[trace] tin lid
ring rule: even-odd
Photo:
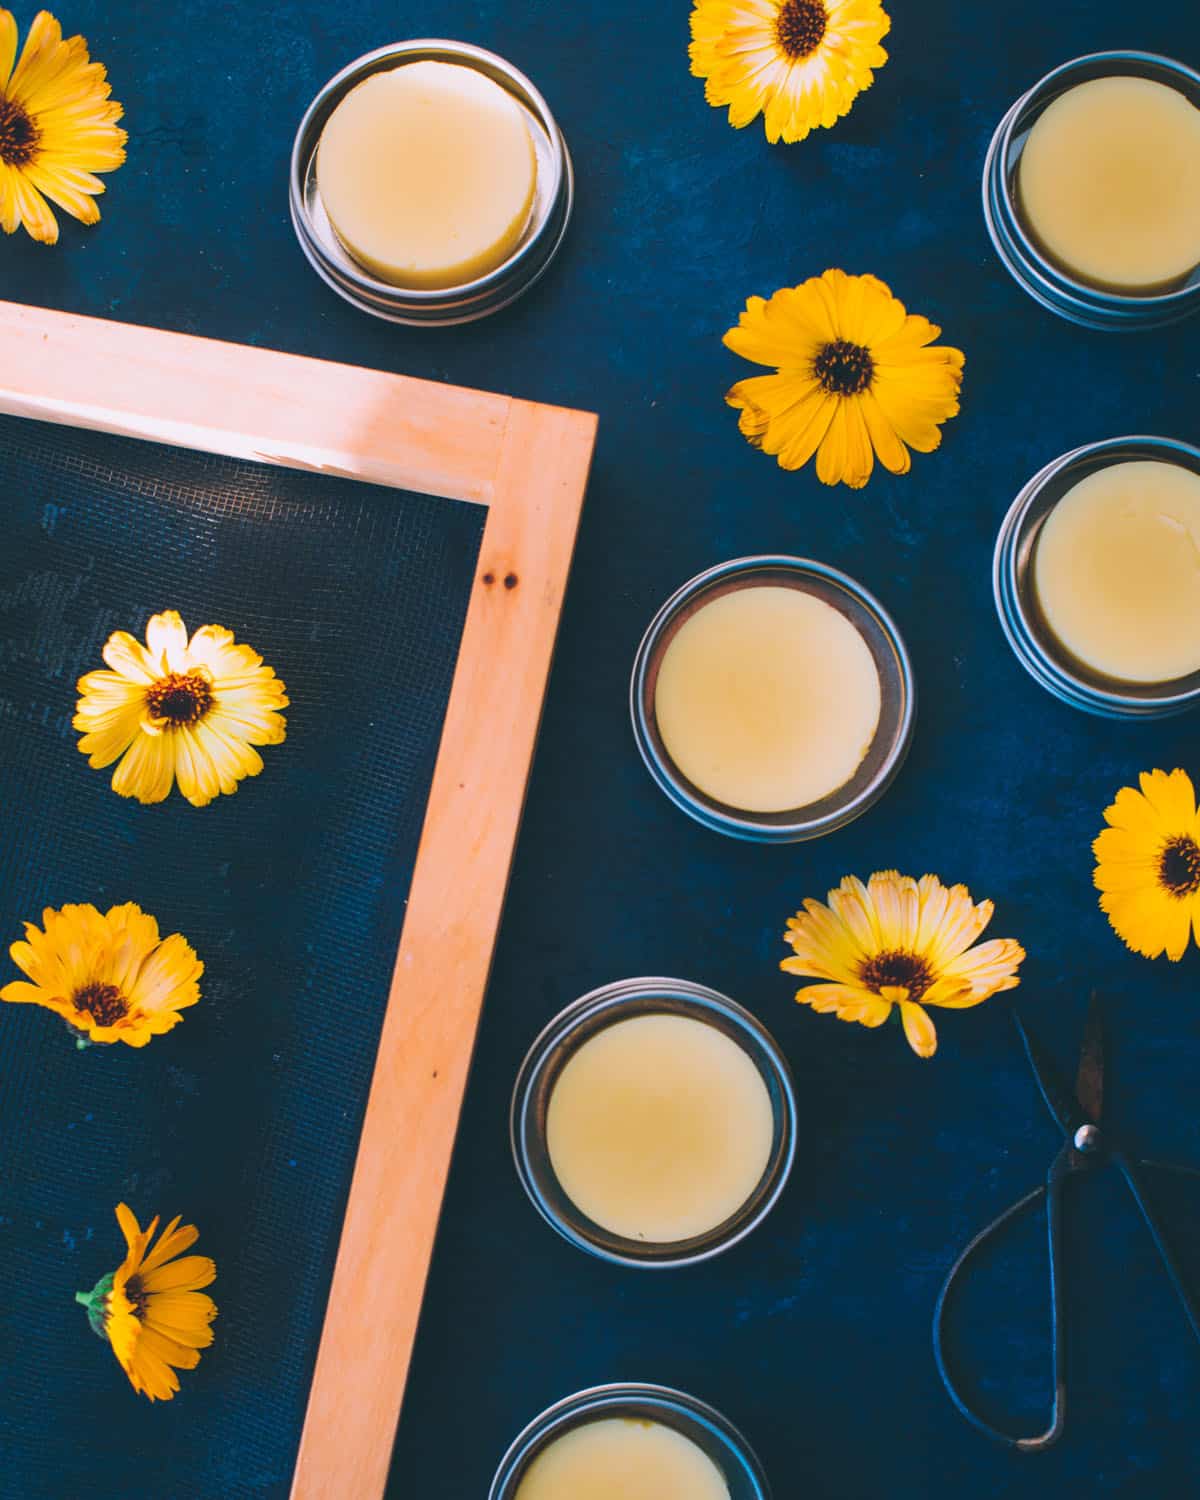
[[[411,325],[451,325],[474,321],[511,304],[544,274],[562,243],[572,211],[574,192],[573,170],[566,143],[544,99],[527,77],[500,56],[469,44],[441,39],[422,39],[392,44],[357,59],[328,82],[305,112],[296,136],[290,165],[289,200],[292,223],[304,254],[318,274],[343,298],[364,311],[393,322]],[[472,67],[496,82],[519,102],[527,118],[537,155],[538,181],[531,216],[519,244],[506,261],[485,275],[456,286],[435,289],[402,287],[380,280],[355,261],[333,231],[316,186],[316,154],[324,125],[346,94],[371,75],[425,59]]]
[[[514,1500],[535,1459],[557,1439],[581,1426],[609,1417],[665,1425],[687,1437],[713,1461],[728,1486],[730,1500],[770,1500],[770,1489],[760,1462],[744,1435],[723,1414],[691,1395],[672,1388],[642,1383],[615,1383],[585,1389],[555,1403],[530,1422],[511,1444],[493,1479],[487,1500]]]
[[[1144,460],[1178,464],[1200,475],[1200,449],[1174,439],[1136,434],[1097,442],[1064,453],[1033,476],[1014,500],[998,533],[993,560],[993,592],[1002,629],[1017,659],[1034,680],[1067,705],[1102,717],[1120,719],[1160,719],[1200,707],[1200,672],[1164,683],[1126,683],[1101,676],[1074,659],[1056,638],[1040,610],[1034,584],[1034,558],[1040,529],[1058,501],[1086,476],[1112,464]]]
[[[1125,75],[1148,78],[1173,87],[1200,108],[1200,74],[1180,62],[1154,54],[1135,51],[1111,51],[1081,56],[1054,69],[1012,104],[998,125],[989,146],[983,170],[982,197],[986,230],[1002,263],[1020,286],[1040,304],[1077,325],[1104,331],[1133,331],[1166,326],[1200,311],[1200,266],[1173,288],[1142,291],[1120,291],[1080,281],[1044,254],[1023,219],[1016,184],[1021,154],[1037,118],[1055,100],[1075,86],[1095,78]]]
[[[536,1210],[570,1244],[612,1264],[653,1270],[677,1269],[711,1259],[739,1243],[764,1221],[784,1191],[795,1159],[798,1132],[795,1088],[787,1062],[775,1039],[755,1016],[721,993],[690,981],[656,975],[611,982],[578,998],[547,1023],[533,1043],[518,1072],[510,1110],[510,1140],[518,1176]],[[619,1021],[646,1015],[679,1015],[708,1024],[742,1048],[759,1072],[772,1104],[773,1128],[769,1158],[759,1183],[728,1219],[691,1238],[665,1242],[631,1239],[592,1220],[576,1205],[558,1179],[549,1153],[547,1120],[551,1095],[566,1063],[587,1040]]]
[[[879,601],[854,579],[836,569],[813,560],[773,554],[735,559],[698,574],[667,600],[649,626],[636,654],[630,686],[631,720],[639,753],[655,782],[677,807],[711,830],[748,841],[768,843],[800,842],[832,833],[863,814],[881,798],[897,776],[908,753],[914,731],[917,697],[915,674],[899,630]],[[717,801],[695,785],[675,766],[658,730],[655,699],[658,672],[667,644],[689,614],[723,592],[766,584],[797,588],[827,602],[855,626],[869,649],[879,675],[882,700],[880,719],[870,746],[855,774],[844,784],[810,806],[777,813],[751,813]]]

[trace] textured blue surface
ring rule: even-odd
[[[932,869],[998,901],[995,931],[1026,943],[1025,1006],[1065,1063],[1073,1054],[1090,986],[1110,994],[1120,1057],[1114,1107],[1140,1149],[1200,1162],[1200,962],[1152,965],[1124,953],[1094,905],[1089,844],[1113,790],[1148,765],[1200,767],[1195,721],[1127,726],[1090,720],[1056,703],[1026,678],[1003,644],[989,594],[991,540],[1011,497],[1034,469],[1072,445],[1133,430],[1197,439],[1197,326],[1125,339],[1079,331],[1034,307],[995,265],[978,210],[978,175],[992,126],[1016,94],[1063,58],[1107,46],[1138,46],[1200,61],[1195,0],[1132,9],[1113,0],[979,6],[932,0],[897,5],[890,62],[847,120],[797,147],[770,149],[756,128],[733,133],[686,72],[687,4],[448,0],[435,4],[152,7],[137,0],[79,0],[63,18],[87,32],[129,109],[131,163],[112,179],[101,226],[50,251],[17,240],[0,244],[3,295],[492,388],[599,410],[601,443],[397,1455],[394,1500],[477,1500],[514,1431],[551,1400],[599,1379],[658,1380],[687,1388],[728,1412],[758,1446],[781,1499],[1076,1496],[1171,1500],[1197,1491],[1200,1368],[1144,1236],[1112,1183],[1094,1182],[1080,1198],[1070,1301],[1077,1335],[1069,1432],[1058,1450],[1027,1460],[992,1449],[952,1412],[934,1373],[928,1327],[941,1276],[967,1234],[1039,1178],[1055,1142],[1000,1003],[942,1019],[939,1057],[921,1064],[893,1028],[871,1033],[802,1011],[776,966],[785,914],[850,871]],[[800,1086],[804,1144],[791,1189],[767,1227],[722,1261],[673,1277],[648,1277],[595,1264],[556,1239],[520,1195],[504,1138],[508,1090],[526,1044],[551,1012],[590,986],[634,972],[676,972],[726,990],[762,1016],[788,1051]],[[853,572],[895,613],[915,658],[923,700],[913,756],[890,796],[862,822],[812,847],[745,848],[694,827],[657,793],[636,757],[625,717],[628,670],[642,628],[664,596],[702,566],[760,549],[804,552]],[[560,118],[580,174],[577,219],[562,259],[530,299],[480,327],[417,333],[377,324],[335,300],[305,266],[286,222],[285,167],[293,126],[317,86],[351,57],[401,35],[455,35],[496,48],[532,75]],[[811,472],[788,476],[744,444],[720,396],[745,368],[719,344],[743,301],[831,266],[877,273],[967,352],[963,410],[937,453],[856,493],[821,489]],[[1031,1423],[1045,1385],[1045,1285],[1033,1226],[981,1297],[970,1329],[1001,1410]],[[1194,1272],[1200,1272],[1200,1202],[1182,1194],[1165,1205]],[[275,1496],[248,1481],[229,1495]]]
[[[0,1006],[0,1136],[4,1149],[0,1199],[0,1435],[0,1495],[36,1500],[282,1496],[297,1446],[337,1242],[484,516],[483,508],[7,417],[0,418],[0,467],[8,547],[0,556],[0,801],[11,819],[0,847],[0,900],[5,948],[47,904],[140,902],[168,932],[183,931],[205,963],[201,999],[165,1046],[75,1049],[64,1027],[35,1006]],[[191,625],[219,620],[276,666],[289,690],[288,741],[266,753],[263,775],[199,814],[177,795],[152,810],[117,796],[74,748],[75,684],[116,624],[140,627],[168,599]],[[186,1397],[152,1412],[131,1392],[71,1298],[120,1262],[123,1246],[112,1210],[126,1199],[142,1221],[181,1210],[216,1263],[222,1356],[191,1375]],[[50,1457],[46,1430],[71,1433]]]

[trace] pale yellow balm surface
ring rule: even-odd
[[[1035,589],[1048,626],[1069,652],[1083,664],[1108,677],[1138,683],[1168,682],[1200,670],[1200,476],[1176,465],[1149,460],[1116,464],[1089,475],[1064,495],[1047,517],[1037,541],[1034,564]]]
[[[551,1092],[547,1122],[547,1144],[553,1170],[567,1196],[595,1223],[625,1238],[660,1244],[679,1242],[712,1231],[738,1210],[759,1186],[770,1159],[774,1130],[773,1108],[763,1077],[746,1051],[715,1027],[682,1015],[644,1015],[613,1023],[583,1043],[565,1064]]]
[[[1110,76],[1081,83],[1052,102],[1034,124],[1018,165],[1019,199],[1030,228],[1050,256],[1078,279],[1119,290],[1153,289],[1180,280],[1200,264],[1200,111],[1179,91],[1150,79]]]
[[[322,133],[317,156],[317,184],[331,224],[351,255],[377,277],[402,287],[441,288],[465,283],[494,269],[515,250],[529,218],[536,187],[537,166],[533,138],[521,105],[497,83],[470,67],[424,60],[373,75],[352,89],[334,110]]]
[[[834,607],[801,590],[776,586],[749,586],[719,596],[686,620],[665,649],[655,691],[655,715],[665,748],[677,768],[706,795],[729,806],[752,813],[784,812],[817,802],[849,781],[866,755],[877,730],[881,709],[881,682],[870,650],[858,629]]]
[[[729,1500],[728,1484],[713,1461],[690,1439],[661,1423],[615,1418],[588,1423],[564,1434],[539,1454],[518,1486],[516,1500]]]

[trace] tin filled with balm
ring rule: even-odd
[[[1020,662],[1039,683],[1068,704],[1106,717],[1159,718],[1200,706],[1200,449],[1162,437],[1125,437],[1094,444],[1066,453],[1033,477],[1017,497],[999,533],[994,560],[994,589],[1002,626]]]
[[[722,1414],[688,1394],[656,1385],[614,1384],[579,1392],[543,1412],[515,1439],[493,1479],[488,1500],[770,1500],[770,1491],[759,1461],[742,1434]]]
[[[459,42],[420,39],[383,48],[352,63],[326,85],[305,114],[292,149],[290,215],[303,251],[320,276],[352,304],[383,318],[410,324],[451,324],[472,321],[508,305],[542,276],[563,240],[573,203],[573,176],[567,147],[547,104],[526,77],[497,55]]]
[[[712,830],[763,843],[806,840],[835,830],[867,810],[891,784],[908,750],[915,718],[915,682],[907,651],[893,622],[877,600],[851,578],[822,564],[784,556],[760,556],[723,563],[685,584],[658,612],[638,650],[631,683],[631,710],[636,743],[653,778],[677,806]]]
[[[643,977],[614,983],[583,996],[555,1018],[536,1039],[520,1071],[512,1099],[511,1134],[518,1174],[538,1212],[571,1243],[609,1261],[644,1267],[676,1267],[708,1259],[744,1238],[772,1209],[786,1182],[795,1152],[795,1100],[788,1066],[770,1035],[747,1011],[713,990],[682,980]]]
[[[1126,51],[1089,54],[1056,68],[1013,104],[994,134],[984,167],[983,202],[988,230],[1000,258],[1018,283],[1041,304],[1073,322],[1098,329],[1127,330],[1169,324],[1200,310],[1200,74],[1180,62],[1152,54]]]

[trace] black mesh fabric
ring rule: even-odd
[[[206,965],[201,1001],[175,1030],[139,1051],[119,1045],[78,1051],[60,1020],[36,1007],[0,1005],[0,1495],[27,1500],[272,1500],[287,1494],[378,1035],[484,519],[479,507],[5,417],[0,429],[0,983],[19,976],[5,950],[45,905],[135,901],[192,942]],[[109,772],[89,770],[71,726],[78,675],[101,664],[100,647],[114,628],[141,635],[151,613],[176,607],[190,629],[215,621],[258,650],[288,685],[287,742],[263,749],[264,774],[201,810],[181,799],[146,808],[112,793]],[[112,1210],[122,1198],[141,1216],[184,1214],[218,1264],[216,1342],[170,1404],[138,1397],[72,1297],[121,1262],[123,1245]]]

